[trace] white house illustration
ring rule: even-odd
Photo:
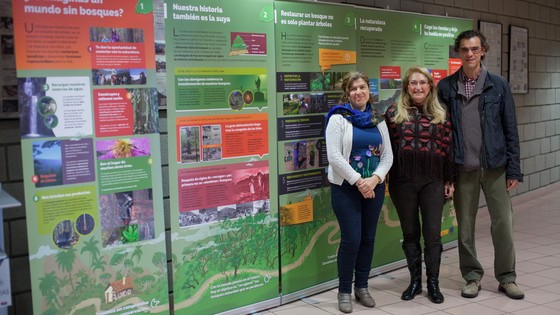
[[[132,294],[133,286],[131,277],[124,277],[126,278],[109,283],[104,293],[105,295],[105,303],[111,303],[114,301]]]

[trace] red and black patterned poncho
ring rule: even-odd
[[[390,171],[390,177],[409,178],[433,178],[442,179],[446,182],[453,181],[454,173],[453,147],[452,144],[452,125],[448,116],[444,123],[436,124],[431,123],[431,117],[425,114],[420,110],[412,109],[409,113],[413,120],[405,122],[399,124],[392,122],[392,118],[395,116],[396,106],[392,105],[387,111],[385,115],[388,126],[394,157],[393,165]]]

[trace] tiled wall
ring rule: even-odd
[[[476,28],[479,20],[501,23],[503,31],[502,46],[503,76],[508,77],[508,33],[510,25],[525,27],[529,29],[529,94],[515,94],[521,143],[522,169],[525,175],[525,180],[513,194],[519,194],[560,181],[560,34],[560,1],[552,0],[420,0],[416,1],[396,0],[370,0],[332,1],[323,2],[340,3],[349,3],[377,8],[472,19]],[[9,314],[31,314],[31,300],[26,228],[24,207],[4,210],[4,227],[6,242],[6,249],[11,258],[13,306],[9,308]],[[18,120],[0,120],[0,180],[4,189],[19,200],[23,201],[22,167],[19,140]],[[169,237],[169,214],[167,153],[166,116],[165,111],[160,111],[162,159],[163,185],[165,199],[166,227]]]

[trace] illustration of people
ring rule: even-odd
[[[113,69],[111,72],[110,83],[110,85],[120,85],[120,80],[117,74],[116,70]]]
[[[110,41],[106,34],[104,32],[101,37],[100,42],[110,42]]]
[[[302,144],[298,142],[296,145],[296,149],[295,154],[297,157],[297,169],[299,169],[303,168],[307,160],[305,144]]]
[[[299,114],[305,114],[309,108],[309,105],[303,97],[301,101],[300,100]]]
[[[257,186],[259,190],[260,193],[265,193],[265,191],[263,175],[261,172],[258,172],[257,175]]]
[[[116,28],[112,28],[111,33],[111,42],[119,42],[120,40],[120,35],[118,33]]]
[[[104,85],[105,83],[105,78],[101,71],[99,71],[96,73],[95,80],[95,84],[98,85]]]
[[[145,74],[142,70],[142,72],[140,72],[139,77],[140,75],[139,84],[145,84],[147,83],[147,79]]]
[[[255,194],[255,184],[254,177],[251,175],[249,178],[249,190],[251,195]]]
[[[261,80],[260,77],[257,77],[256,81],[255,79],[255,85],[257,89],[257,91],[260,91]]]

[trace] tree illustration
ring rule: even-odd
[[[201,268],[201,262],[195,259],[188,262],[185,267],[186,267],[184,271],[185,279],[182,286],[182,289],[185,290],[190,288],[195,289],[199,286],[200,283],[199,278],[200,273],[199,272]],[[200,279],[204,279],[203,277]]]
[[[83,254],[85,252],[89,252],[91,256],[91,261],[90,265],[93,265],[94,260],[100,255],[100,250],[98,246],[100,242],[93,237],[88,241],[86,240],[84,243],[84,245],[80,251],[80,254]]]
[[[133,260],[127,257],[128,253],[127,254],[124,250],[120,250],[114,254],[110,261],[110,265],[113,266],[120,268],[117,274],[117,278],[118,278],[122,277],[123,281],[127,277],[128,273],[133,266],[134,265]]]
[[[131,257],[133,260],[136,256],[137,262],[138,265],[143,255],[143,252],[141,248],[142,247],[141,245],[137,245],[134,250],[131,256]]]
[[[277,264],[277,260],[279,260],[279,256],[278,256],[276,248],[275,249],[272,245],[274,244],[269,243],[269,246],[265,247],[264,253],[264,257],[266,262],[266,266],[270,269],[274,268]]]
[[[110,264],[112,266],[117,266],[121,264],[124,260],[127,254],[123,251],[125,250],[119,250],[111,257]]]
[[[152,275],[147,275],[143,276],[139,279],[137,281],[142,288],[141,291],[146,291],[146,290],[149,286],[155,282],[155,277]]]
[[[172,253],[172,258],[171,262],[172,264],[173,272],[174,274],[177,270],[179,265],[176,254],[174,253]]]
[[[297,245],[296,241],[298,238],[298,232],[296,228],[296,226],[285,226],[281,228],[282,240],[282,245],[283,249],[282,251],[282,255],[290,253],[294,258],[297,247]]]
[[[75,260],[76,256],[75,255],[76,250],[72,247],[71,248],[61,251],[60,252],[56,254],[55,258],[59,268],[61,270],[68,273],[69,278],[72,289],[72,291],[75,291],[75,289],[72,278],[72,274],[71,274]]]
[[[83,290],[87,288],[91,282],[91,280],[86,270],[87,269],[81,269],[75,274],[76,280],[76,291],[79,292],[83,292]]]
[[[142,274],[144,273],[144,269],[143,268],[139,266],[136,266],[132,268],[132,272],[133,272],[138,275]]]
[[[56,308],[62,305],[62,301],[60,299],[59,294],[60,290],[59,279],[54,271],[47,273],[43,278],[39,278],[39,289],[41,293],[45,298],[48,304]]]
[[[224,255],[223,251],[224,245],[220,245],[221,249],[219,247],[216,251],[216,255],[218,256],[218,266],[217,266],[220,273],[225,277],[225,281],[228,282],[230,281],[230,275],[226,272],[230,269],[229,264],[230,261],[227,259],[227,255]]]
[[[216,244],[219,244],[217,248],[220,261],[220,265],[223,275],[229,268],[230,265],[234,270],[233,276],[235,277],[240,266],[242,262],[243,249],[243,245],[239,245],[246,242],[240,242],[241,238],[238,237],[238,231],[234,231],[231,228],[228,232],[216,235],[215,240]],[[232,225],[228,219],[223,224],[224,231],[228,229]]]
[[[250,235],[252,230],[246,223],[248,219],[244,218],[245,219],[229,220],[225,220],[225,228],[228,232],[226,234],[227,238],[226,243],[229,243],[232,250],[233,257],[232,255],[233,262],[232,262],[234,269],[234,276],[236,276],[239,268],[247,263],[249,253],[251,252],[250,245],[253,243]],[[244,240],[243,242],[239,242],[239,240]]]
[[[100,280],[104,283],[108,282],[112,277],[113,276],[109,273],[105,273],[101,274],[99,278],[100,278]]]
[[[308,244],[314,232],[316,231],[317,227],[311,222],[310,222],[306,224],[302,224],[298,226],[298,235],[300,239],[300,247],[303,248]]]
[[[215,257],[212,252],[212,249],[205,247],[205,245],[204,244],[199,242],[196,248],[194,253],[191,258],[191,261],[196,261],[200,264],[200,268],[198,272],[200,273],[203,278],[204,278],[209,271],[209,266],[214,257]]]
[[[129,258],[125,258],[123,262],[123,267],[122,271],[123,275],[123,280],[127,277],[130,271],[134,266],[133,260]]]
[[[255,234],[253,238],[254,242],[253,248],[254,254],[252,262],[253,265],[256,264],[257,260],[262,260],[262,257],[265,256],[273,250],[277,248],[277,239],[278,241],[276,230],[271,231],[271,227],[265,224],[268,215],[262,214],[257,214],[255,217]]]
[[[154,266],[156,266],[161,274],[161,275],[165,275],[167,260],[166,254],[162,252],[155,252],[152,258],[152,262]]]
[[[70,278],[67,276],[62,277],[64,278],[59,279],[59,282],[60,290],[64,292],[61,292],[63,296],[69,295],[70,294],[69,290],[62,290],[65,288],[70,284]]]
[[[159,272],[162,278],[163,278],[167,276],[166,270],[167,262],[167,257],[165,253],[161,252],[155,252],[153,256],[152,257],[152,264],[158,268],[158,274]],[[158,280],[158,283],[161,287],[162,290],[164,282]]]
[[[99,279],[98,272],[101,271],[105,271],[105,267],[107,264],[108,263],[104,260],[104,256],[100,256],[102,257],[97,257],[95,258],[90,266],[95,275],[95,283],[97,284],[99,283]]]

